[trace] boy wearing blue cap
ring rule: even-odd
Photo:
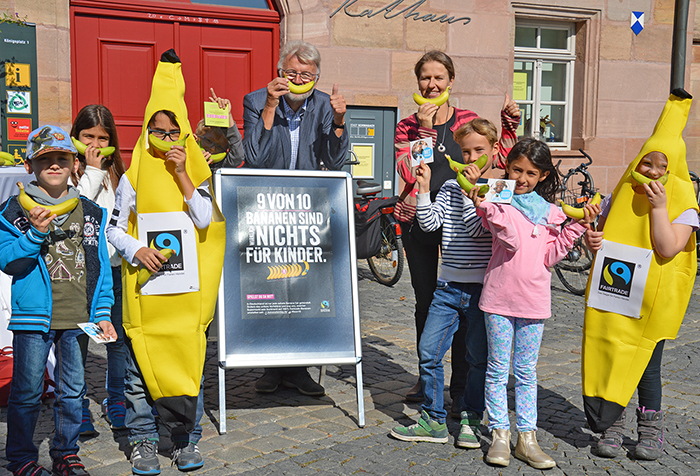
[[[84,391],[84,372],[83,357],[87,349],[88,337],[76,324],[89,321],[96,323],[108,337],[117,338],[116,332],[110,321],[110,310],[113,303],[112,278],[104,231],[107,224],[107,212],[78,193],[68,182],[78,168],[77,153],[68,133],[55,126],[45,126],[32,132],[28,137],[25,167],[28,173],[34,173],[36,180],[0,206],[0,269],[12,277],[12,314],[8,328],[13,332],[13,376],[7,414],[8,430],[6,446],[7,469],[17,476],[50,476],[51,472],[38,464],[38,450],[32,440],[40,408],[46,362],[50,348],[55,343],[56,364],[54,377],[56,382],[54,410],[55,434],[50,450],[53,473],[62,476],[84,476],[88,474],[77,455]]]

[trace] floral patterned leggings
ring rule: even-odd
[[[537,378],[536,369],[544,325],[544,319],[532,319],[486,314],[485,320],[488,344],[488,359],[485,384],[485,402],[489,417],[489,429],[510,429],[508,413],[507,386],[509,375],[511,350],[514,342],[513,363],[513,371],[515,378],[515,398],[517,422],[517,431],[522,432],[536,430],[537,426]]]

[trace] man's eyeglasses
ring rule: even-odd
[[[155,130],[148,128],[149,133],[153,134],[157,138],[163,140],[167,137],[171,141],[176,141],[179,139],[181,131],[179,130],[175,130],[167,132],[162,130]]]
[[[281,73],[288,79],[292,80],[295,76],[299,75],[302,80],[307,82],[315,79],[319,75],[308,72],[298,72],[292,69],[286,70],[281,70]]]

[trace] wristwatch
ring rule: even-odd
[[[345,129],[345,124],[338,125],[333,122],[332,121],[331,126],[333,130],[340,129]]]

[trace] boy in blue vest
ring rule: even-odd
[[[40,409],[45,367],[50,348],[54,343],[57,362],[54,373],[56,384],[54,410],[55,435],[50,448],[54,474],[61,476],[84,476],[88,474],[77,455],[84,391],[84,375],[83,356],[87,349],[88,337],[76,324],[89,321],[96,323],[108,337],[117,338],[116,332],[110,321],[110,311],[113,301],[111,269],[104,232],[107,222],[107,212],[78,193],[68,182],[78,168],[77,153],[68,133],[55,126],[45,126],[32,132],[28,137],[25,169],[36,177],[19,196],[10,197],[0,208],[0,269],[12,277],[12,314],[8,328],[13,332],[13,374],[7,414],[8,430],[6,446],[7,469],[17,476],[50,476],[51,472],[38,464],[38,450],[32,440]]]

